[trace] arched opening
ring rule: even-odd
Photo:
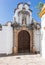
[[[19,32],[18,37],[18,52],[21,53],[29,53],[30,51],[30,34],[25,30],[23,30]]]

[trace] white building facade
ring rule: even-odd
[[[36,22],[37,21],[33,19],[32,15],[32,11],[33,10],[29,9],[29,4],[27,3],[19,3],[17,7],[14,11],[14,13],[13,22],[11,22],[13,23],[9,22],[6,24],[1,26],[0,24],[0,54],[10,54],[15,53],[13,54],[22,53],[39,53],[40,51],[41,37],[41,33],[40,29],[41,31],[41,27],[40,23]]]
[[[41,11],[39,15],[40,15],[41,19],[41,54],[44,59],[45,57],[45,3],[44,6],[43,6]]]

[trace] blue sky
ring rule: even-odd
[[[39,2],[45,3],[45,0],[0,0],[0,23],[3,24],[4,24],[8,21],[12,21],[13,20],[14,10],[17,6],[18,3],[21,2],[27,2],[31,3],[30,8],[31,8],[33,12],[32,13],[33,18],[39,22],[40,22],[40,19],[37,15],[37,9],[36,11],[35,6],[37,6]]]

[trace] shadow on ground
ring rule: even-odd
[[[0,54],[0,57],[4,57],[15,56],[27,55],[35,55],[40,53],[19,53],[17,54],[7,54],[9,55],[5,54]]]

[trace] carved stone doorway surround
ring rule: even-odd
[[[30,53],[33,53],[33,36],[32,38],[33,34],[32,36],[32,30],[30,30],[26,27],[24,26],[18,29],[14,28],[13,35],[14,33],[13,38],[13,42],[14,40],[13,44],[14,42],[13,47],[13,53],[16,54],[18,53],[18,36],[19,32],[23,30],[27,31],[30,35]]]

